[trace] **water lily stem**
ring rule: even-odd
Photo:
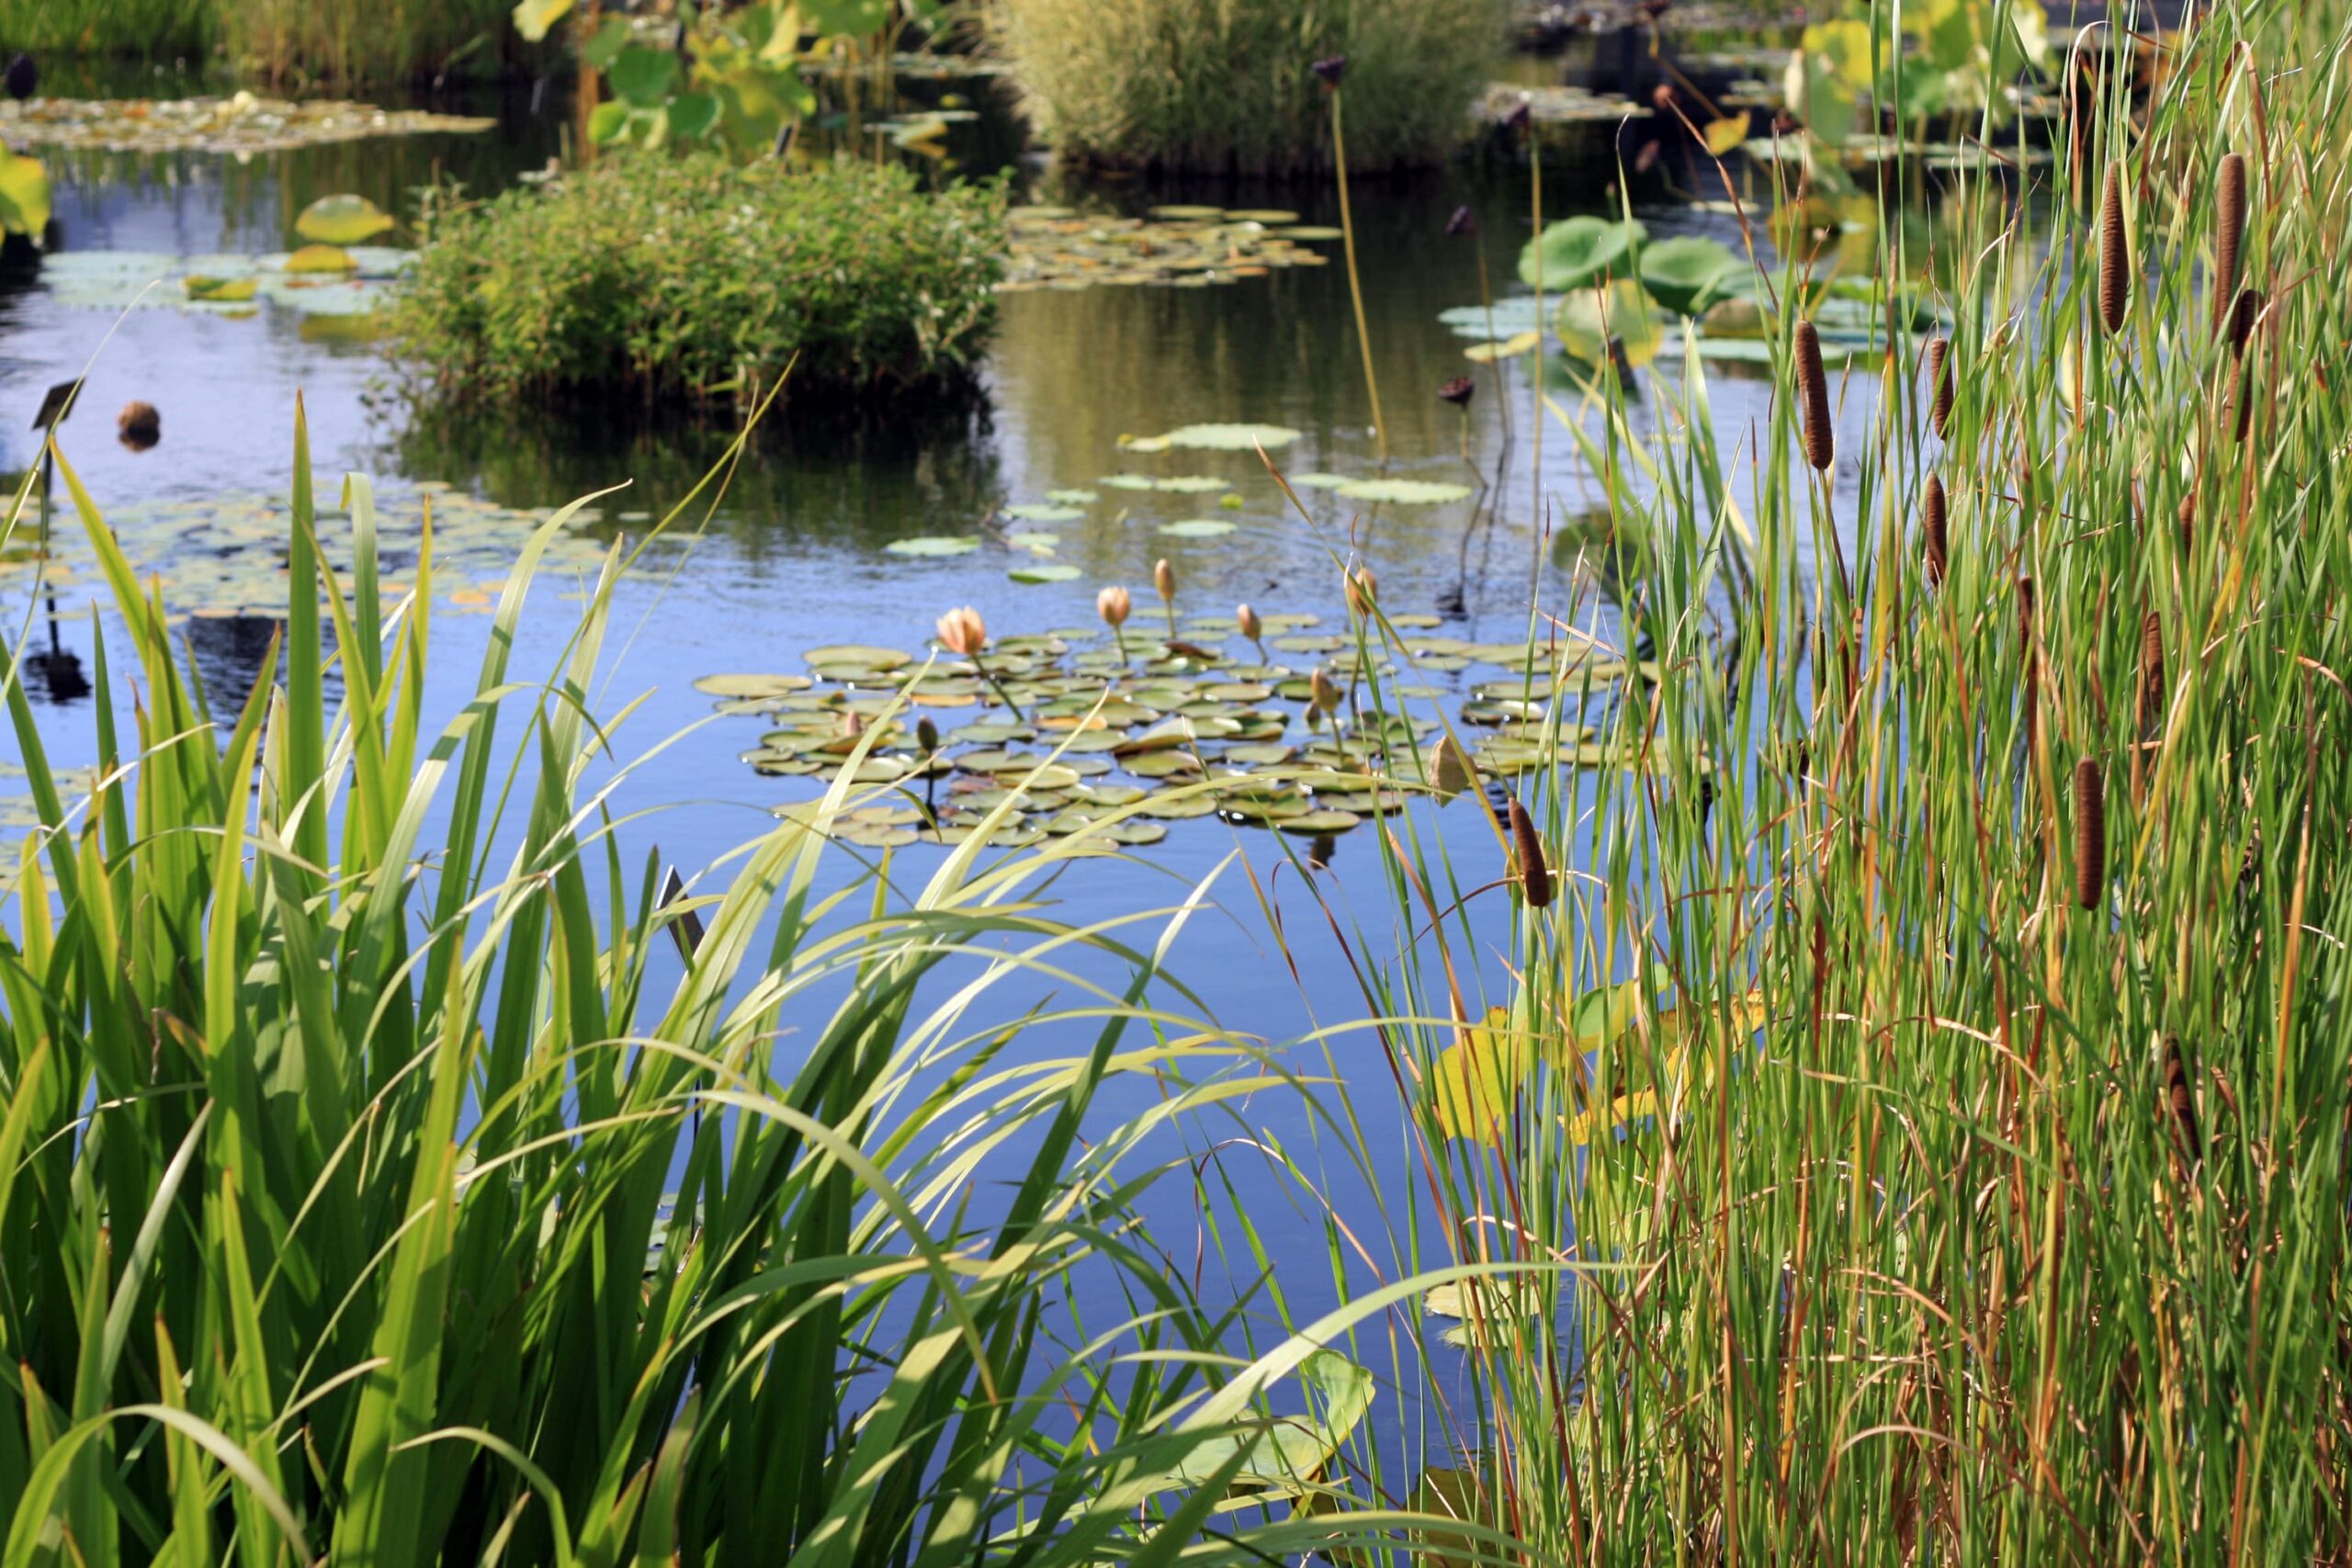
[[[1363,299],[1357,268],[1356,249],[1349,197],[1347,166],[1341,116],[1341,90],[1335,86],[1329,94],[1332,132],[1344,253],[1369,399],[1380,460],[1385,465],[1389,459],[1389,447],[1379,398]]]
[[[978,655],[973,655],[973,663],[982,675],[995,690],[1017,721],[1025,722],[1025,716],[1002,682],[994,671],[988,667]]]
[[[1122,625],[1114,625],[1114,643],[1123,667],[1128,662],[1128,655],[1124,637],[1124,628]]]

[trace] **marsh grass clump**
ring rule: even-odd
[[[1468,107],[1500,59],[1505,34],[1503,0],[1358,0],[1338,6],[1297,0],[1002,0],[986,8],[984,25],[997,51],[1008,62],[1039,130],[1063,158],[1090,164],[1250,175],[1304,175],[1330,167],[1329,90],[1318,64],[1344,82],[1347,150],[1351,167],[1377,169],[1434,162],[1465,139]]]
[[[2335,170],[2345,140],[2341,59],[2352,41],[2342,10],[2223,0],[2171,39],[2163,70],[2075,96],[2077,146],[2131,150],[2126,160],[2060,158],[1944,191],[1956,228],[2000,236],[1951,265],[1942,318],[1973,351],[1963,373],[1930,338],[1925,390],[1872,373],[1917,365],[1917,341],[1888,344],[1842,382],[1853,449],[1832,453],[1796,269],[1762,306],[1776,393],[1762,422],[1728,421],[1698,355],[1556,411],[1641,561],[1639,604],[1543,604],[1534,617],[1661,669],[1639,702],[1578,705],[1569,649],[1527,673],[1561,765],[1510,789],[1553,832],[1554,901],[1539,909],[1493,886],[1490,832],[1384,838],[1400,935],[1354,938],[1382,1052],[1411,1117],[1409,1148],[1374,1175],[1430,1194],[1391,1224],[1396,1267],[1488,1260],[1530,1271],[1539,1301],[1518,1324],[1462,1316],[1419,1362],[1447,1426],[1422,1462],[1535,1562],[2034,1562],[2113,1556],[2352,1561],[2352,493],[2336,480],[2352,440],[2352,403],[2314,372],[2352,333],[2352,295],[2337,287],[2352,183],[2316,175],[2261,209],[2261,277],[2204,276],[2199,259],[2240,250],[2191,178],[2228,134],[2258,169]],[[2129,321],[2229,325],[2221,284],[2270,288],[2243,356],[2183,351],[2176,335],[2118,353]],[[1901,499],[1965,496],[1935,593],[1921,593]],[[1887,223],[1870,270],[1892,281],[1917,265],[1911,240]],[[2125,248],[2124,170],[2151,172],[2134,258]],[[2260,451],[2230,446],[2260,390]],[[1906,286],[1887,282],[1873,307],[1901,311]]]
[[[393,349],[423,398],[478,411],[562,394],[571,399],[722,411],[754,404],[790,370],[786,404],[865,406],[967,392],[995,321],[994,288],[1004,268],[1004,195],[995,184],[954,184],[933,193],[899,167],[839,162],[799,172],[774,160],[738,168],[717,154],[608,156],[543,192],[519,189],[442,220],[398,293],[389,319]]]

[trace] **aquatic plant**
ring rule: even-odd
[[[1137,1203],[1161,1175],[1195,1169],[1150,1145],[1229,1095],[1291,1090],[1294,1078],[1207,1021],[1159,957],[1209,886],[1169,910],[1075,930],[1050,919],[1036,895],[1077,844],[983,861],[975,842],[917,882],[839,873],[837,832],[861,808],[845,777],[702,872],[671,870],[612,799],[635,767],[622,718],[592,716],[624,555],[605,555],[575,627],[543,676],[511,662],[540,556],[582,502],[547,518],[514,560],[469,698],[439,734],[426,728],[435,595],[429,550],[411,592],[383,610],[367,480],[345,482],[357,542],[347,576],[322,569],[306,443],[298,415],[281,635],[250,692],[208,693],[185,672],[166,603],[138,581],[70,463],[57,476],[102,566],[113,616],[93,644],[93,773],[56,769],[12,661],[5,695],[38,822],[8,856],[0,978],[0,1556],[94,1562],[855,1562],[1148,1561],[1152,1542],[1188,1541],[1187,1562],[1277,1562],[1330,1540],[1375,1544],[1407,1517],[1299,1519],[1232,1502],[1350,1495],[1334,1457],[1374,1397],[1368,1373],[1328,1347],[1372,1306],[1338,1313],[1243,1355],[1140,1223]],[[1050,972],[1060,1001],[996,1000],[1004,983]],[[25,525],[20,487],[0,529]]]
[[[837,163],[797,173],[772,161],[739,168],[710,152],[674,157],[616,157],[568,175],[546,191],[518,190],[437,222],[389,315],[392,344],[425,396],[476,407],[556,392],[720,409],[753,403],[791,367],[795,392],[858,400],[935,394],[965,387],[994,322],[993,287],[1003,272],[1003,193],[994,185],[957,185],[932,193],[898,167]]]
[[[1091,164],[1251,174],[1302,174],[1329,168],[1333,154],[1327,86],[1309,68],[1314,62],[1343,58],[1349,159],[1354,167],[1373,169],[1433,161],[1464,139],[1467,107],[1502,53],[1503,0],[1361,0],[1342,8],[1290,0],[1127,0],[1114,6],[1077,0],[1006,0],[984,8],[979,17],[997,52],[1007,61],[1041,134],[1064,159]]]

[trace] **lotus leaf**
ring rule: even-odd
[[[1523,282],[1549,292],[1583,286],[1622,265],[1632,245],[1645,234],[1641,224],[1632,220],[1613,220],[1582,213],[1547,226],[1540,236],[1529,242],[1521,253],[1519,270]]]

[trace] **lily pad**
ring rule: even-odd
[[[1275,425],[1231,423],[1206,423],[1183,426],[1160,438],[1170,446],[1191,449],[1248,451],[1260,446],[1272,450],[1288,446],[1299,438],[1300,431]]]
[[[1012,581],[1026,584],[1045,584],[1074,581],[1081,575],[1080,567],[1066,563],[1043,563],[1014,568],[1007,573]]]
[[[1237,525],[1226,520],[1200,518],[1181,520],[1162,525],[1157,531],[1163,536],[1184,538],[1201,538],[1219,536],[1236,532]]]
[[[1358,479],[1340,486],[1335,493],[1345,499],[1404,505],[1427,505],[1449,503],[1467,499],[1475,493],[1470,487],[1454,482],[1423,480],[1401,478]]]
[[[347,251],[339,246],[321,243],[304,245],[288,255],[282,268],[291,274],[334,274],[355,272],[359,265]]]
[[[1644,245],[1639,263],[1641,282],[1657,302],[1684,316],[1696,315],[1730,291],[1731,285],[1747,272],[1746,265],[1725,243],[1704,235],[1680,235]]]
[[[1051,503],[1023,503],[1001,508],[1004,515],[1028,522],[1047,523],[1069,522],[1083,519],[1084,513],[1079,507]]]
[[[1528,242],[1521,254],[1518,271],[1523,282],[1548,291],[1581,287],[1614,268],[1621,268],[1631,247],[1645,231],[1633,220],[1611,220],[1585,213],[1548,225],[1540,236]]]
[[[886,553],[903,557],[922,558],[940,558],[959,556],[975,552],[980,547],[980,538],[969,536],[923,536],[895,540],[883,547]]]
[[[306,239],[328,245],[341,247],[360,243],[393,228],[393,220],[363,196],[341,194],[319,197],[305,208],[296,220],[296,231]]]

